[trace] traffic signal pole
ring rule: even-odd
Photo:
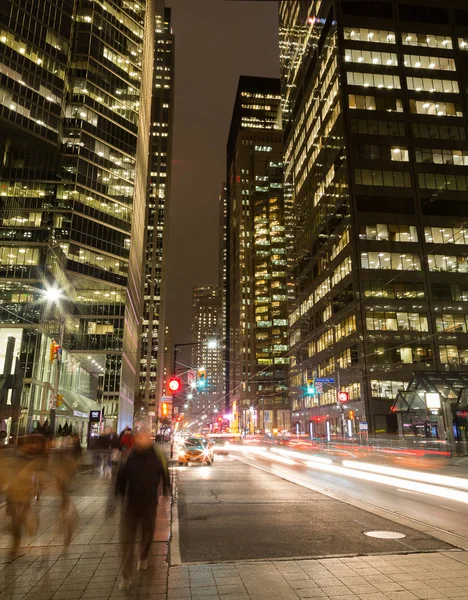
[[[175,405],[176,393],[174,390],[172,393],[172,400],[171,423],[171,439],[170,454],[170,458],[173,458],[174,452],[174,429]],[[189,343],[174,343],[173,362],[173,378],[177,378],[177,353],[179,348],[182,347],[193,346],[198,345],[198,342],[193,342]]]
[[[63,349],[64,327],[65,324],[63,319],[60,319],[59,330],[59,337],[58,344],[59,346],[55,360],[56,360],[56,369],[54,390],[54,394],[53,394],[50,412],[50,426],[49,428],[52,439],[55,435],[56,411],[59,392],[60,377],[63,353]]]

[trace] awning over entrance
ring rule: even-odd
[[[437,397],[442,401],[448,401],[452,404],[457,404],[456,410],[468,410],[468,373],[464,372],[454,372],[426,371],[424,372],[415,372],[406,390],[407,391],[399,391],[392,409],[395,412],[423,412],[427,410],[436,409]]]
[[[424,395],[415,391],[410,392],[406,391],[399,391],[392,410],[395,412],[411,412],[426,411],[426,404],[425,400]]]
[[[63,403],[57,408],[56,417],[65,416],[74,416],[88,419],[90,410],[101,410],[101,404],[75,392],[69,390],[59,389],[59,393],[62,395]]]

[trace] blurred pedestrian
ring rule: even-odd
[[[5,420],[4,419],[0,419],[0,447],[4,447],[6,443],[7,433],[7,425]]]
[[[155,530],[157,512],[159,488],[161,483],[163,495],[170,495],[170,482],[166,457],[152,442],[149,431],[141,430],[134,435],[134,446],[118,475],[116,489],[117,495],[124,498],[124,507],[121,532],[125,555],[122,570],[120,589],[128,589],[130,585],[133,563],[135,542],[138,529],[141,529],[141,550],[137,568],[141,570],[147,570],[148,557]]]
[[[127,426],[120,436],[120,441],[121,461],[125,461],[134,444],[134,438],[132,429]]]
[[[75,460],[79,460],[77,459],[81,458],[82,452],[81,442],[80,437],[76,434],[74,434],[70,436],[70,443],[69,448],[70,456]]]
[[[133,433],[131,428],[127,427],[126,428],[122,433],[120,437],[120,449],[123,450],[131,450],[134,444]]]
[[[43,435],[31,434],[18,439],[19,443],[12,455],[8,454],[0,463],[0,485],[6,487],[6,514],[11,520],[11,529],[13,541],[11,552],[12,557],[16,556],[24,528],[31,534],[37,531],[38,523],[37,517],[31,508],[33,498],[39,499],[44,476],[48,468],[47,439]]]

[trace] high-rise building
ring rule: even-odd
[[[396,420],[390,409],[399,389],[405,389],[415,370],[466,370],[468,359],[468,290],[463,280],[468,269],[468,206],[465,202],[468,179],[467,107],[466,94],[468,75],[468,9],[462,1],[381,0],[280,1],[280,43],[283,119],[285,134],[285,189],[291,190],[295,228],[295,301],[290,312],[292,423],[304,432],[311,427],[320,435],[367,430],[376,433],[395,432]],[[305,383],[315,376],[335,380],[322,386],[322,393],[307,396]],[[337,389],[349,393],[349,403],[337,405]]]
[[[1,290],[0,333],[14,335],[24,376],[22,405],[26,409],[22,427],[47,417],[54,376],[48,359],[50,336],[63,337],[64,358],[59,389],[63,394],[64,405],[86,418],[89,397],[102,399],[106,417],[117,426],[117,414],[122,425],[132,421],[134,400],[137,395],[140,357],[143,265],[147,195],[150,119],[156,22],[156,9],[154,0],[140,0],[124,6],[113,2],[32,0],[7,0],[0,6],[0,38],[2,73],[0,84],[0,235],[2,239],[0,263]],[[49,307],[42,292],[48,288],[62,290],[58,306]]]
[[[197,370],[203,368],[206,373],[206,381],[204,386],[198,388],[198,393],[221,395],[223,391],[223,354],[221,340],[222,322],[220,286],[194,286],[192,296],[192,341],[197,344],[192,351],[192,369]]]
[[[290,429],[288,389],[288,264],[287,253],[289,234],[286,230],[287,212],[283,190],[283,153],[280,108],[280,82],[276,79],[242,76],[239,81],[227,147],[227,212],[228,216],[227,285],[227,337],[228,365],[227,384],[230,408],[243,430]]]
[[[224,182],[218,199],[219,207],[219,262],[218,281],[221,305],[220,328],[220,343],[222,347],[223,362],[222,373],[222,390],[225,397],[225,403],[227,402],[226,389],[227,355],[227,287],[228,283],[227,278],[227,268],[228,264],[227,260],[228,252],[228,218],[227,195],[227,188]]]
[[[184,369],[182,365],[178,365],[187,373],[188,367],[196,373],[197,383],[196,387],[188,387],[185,413],[187,422],[202,414],[206,420],[213,411],[222,409],[224,404],[224,356],[222,340],[222,300],[220,286],[194,286],[192,294],[192,339],[191,364]]]
[[[166,256],[165,245],[167,236],[172,156],[172,138],[174,107],[174,36],[171,29],[171,12],[168,7],[157,14],[154,59],[153,93],[151,111],[148,199],[146,209],[144,300],[142,330],[142,345],[140,383],[140,402],[142,408],[156,405],[163,392],[165,377],[165,345],[164,335],[166,330],[165,305],[165,282]]]

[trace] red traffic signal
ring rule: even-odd
[[[168,388],[173,392],[177,392],[180,388],[181,384],[179,379],[175,377],[172,377],[169,381]]]

